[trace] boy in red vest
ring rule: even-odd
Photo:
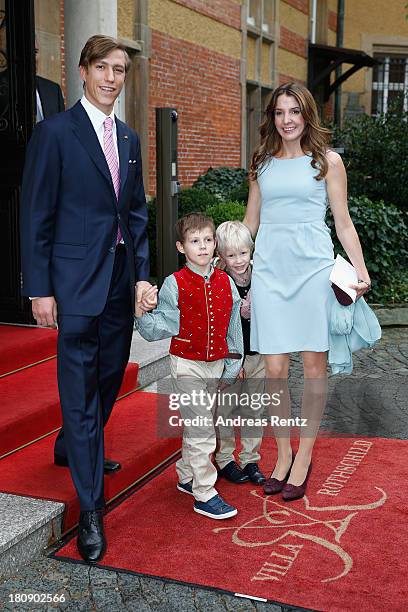
[[[178,406],[183,423],[182,458],[175,464],[179,480],[177,490],[195,496],[194,511],[205,516],[215,519],[225,519],[237,515],[237,509],[225,502],[218,494],[214,486],[217,479],[217,471],[211,460],[216,446],[216,435],[212,412],[221,378],[223,385],[235,380],[240,370],[243,352],[243,343],[240,316],[241,299],[233,281],[225,272],[213,266],[212,261],[216,245],[214,224],[212,219],[200,213],[191,213],[178,220],[176,226],[177,238],[176,247],[186,258],[186,267],[166,278],[159,293],[158,307],[151,312],[146,312],[136,319],[136,327],[145,339],[151,341],[172,337],[170,348],[170,366],[176,394],[188,394],[189,401],[187,406],[180,401]],[[145,312],[154,304],[154,288],[145,293],[142,305]]]

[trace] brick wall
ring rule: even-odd
[[[152,55],[150,64],[149,119],[149,180],[148,193],[152,194],[156,192],[155,107],[176,107],[179,113],[178,126],[178,143],[179,177],[182,187],[190,186],[197,177],[211,167],[224,165],[240,167],[241,109],[240,66],[238,60],[188,42],[152,30]]]
[[[304,85],[306,85],[306,81],[299,79],[295,78],[292,76],[281,73],[279,73],[279,86],[284,84],[293,82],[300,83]]]
[[[173,0],[178,4],[185,6],[197,12],[208,16],[215,20],[238,29],[241,27],[241,6],[232,0]]]
[[[309,0],[284,0],[285,3],[297,9],[306,14],[309,14]]]
[[[329,29],[333,31],[333,32],[337,32],[337,13],[333,11],[329,10],[328,15],[328,25]]]
[[[279,46],[284,49],[302,57],[307,59],[307,42],[306,38],[288,29],[282,25],[280,28],[280,41]]]

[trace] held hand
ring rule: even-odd
[[[148,281],[139,281],[136,283],[135,290],[135,299],[136,303],[141,301],[142,297],[144,291],[148,289],[152,286]]]
[[[246,373],[244,368],[242,367],[240,370],[238,375],[238,379],[243,380],[246,378]]]
[[[136,302],[136,306],[135,315],[138,319],[142,316],[144,312],[147,312],[153,309],[157,306],[157,294],[158,290],[156,286],[150,286],[149,288],[143,291],[142,296],[140,301]]]
[[[136,302],[135,311],[135,317],[138,318],[142,317],[144,313],[143,312],[139,304],[137,303]]]
[[[147,312],[153,309],[157,306],[157,296],[158,290],[157,286],[152,286],[143,292],[142,297],[140,302],[140,306],[143,312]]]
[[[369,277],[367,276],[366,278],[358,280],[358,284],[353,284],[349,285],[351,289],[352,287],[357,293],[356,300],[358,300],[363,295],[371,289],[371,281]]]
[[[51,297],[40,297],[32,299],[32,310],[33,316],[36,321],[38,325],[48,327],[56,327],[57,319],[57,304],[54,297],[50,296]]]

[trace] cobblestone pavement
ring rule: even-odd
[[[287,612],[298,608],[251,601],[208,590],[163,582],[158,580],[89,567],[84,565],[65,563],[44,557],[33,562],[14,576],[0,582],[0,610],[55,610],[102,611],[111,612],[132,610],[138,612],[211,612],[232,611]],[[355,367],[352,377],[336,377],[330,381],[330,399],[323,426],[331,430],[408,439],[407,403],[408,377],[408,328],[393,328],[384,330],[384,337],[375,352],[363,351],[354,358]],[[45,604],[24,604],[10,603],[10,596],[18,593],[44,593],[63,595],[65,602]],[[299,359],[295,356],[291,373],[292,382],[300,379],[301,367]]]

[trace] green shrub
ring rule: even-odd
[[[205,174],[201,175],[195,182],[193,185],[193,189],[204,189],[218,198],[216,199],[226,201],[231,199],[230,195],[232,191],[240,187],[246,178],[246,170],[240,168],[224,167],[212,168],[210,167]]]
[[[241,202],[233,201],[228,201],[230,202],[219,203],[215,205],[208,208],[206,212],[214,221],[216,227],[225,221],[236,220],[242,221],[245,215],[246,209],[245,205]]]
[[[246,204],[248,200],[249,188],[248,184],[248,180],[246,179],[240,186],[235,189],[232,190],[229,195],[229,199],[232,201],[237,201],[242,202]]]
[[[364,195],[374,201],[393,202],[398,208],[408,211],[408,113],[402,110],[401,100],[398,100],[385,116],[373,117],[364,114],[352,120],[346,121],[342,129],[334,128],[334,141],[337,146],[344,146],[345,150],[343,157],[347,170],[349,194],[353,196],[359,196]]]
[[[217,197],[212,194],[208,191],[200,188],[188,188],[183,190],[179,193],[178,204],[178,214],[179,218],[192,212],[205,212],[208,207],[217,204],[218,200]]]
[[[382,201],[374,202],[364,196],[359,198],[349,197],[349,204],[350,214],[361,242],[365,260],[372,282],[372,290],[367,296],[371,302],[389,302],[408,301],[408,277],[407,273],[408,263],[408,223],[407,214],[391,204],[386,204]],[[332,235],[335,253],[345,254],[333,230]],[[330,212],[327,218],[328,225],[334,230],[334,221]]]

